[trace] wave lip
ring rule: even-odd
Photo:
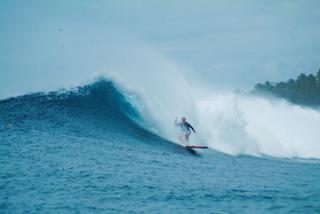
[[[130,130],[140,129],[129,117],[138,117],[137,113],[130,103],[128,103],[123,95],[117,89],[112,82],[105,79],[100,79],[91,84],[73,89],[69,91],[58,91],[47,93],[35,93],[22,96],[5,99],[0,101],[0,122],[2,131],[9,131],[22,130],[29,131],[37,129],[45,131],[68,130],[72,129],[81,132],[89,132],[96,133],[98,129],[102,135],[104,131],[109,133],[110,131],[117,132],[124,134]]]

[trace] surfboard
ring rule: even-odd
[[[198,149],[208,149],[208,147],[206,146],[201,146],[189,145],[184,147],[191,153],[195,155],[199,155],[199,153],[195,150]]]
[[[190,148],[195,149],[193,148],[202,149],[208,149],[208,147],[206,146],[199,146],[193,145],[190,145],[186,146],[186,148]]]

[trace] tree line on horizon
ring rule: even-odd
[[[253,93],[264,94],[271,94],[285,99],[295,104],[311,106],[320,106],[320,68],[316,75],[311,74],[307,75],[302,73],[295,79],[289,79],[288,81],[284,82],[272,83],[267,80],[264,84],[260,83],[256,84],[254,88]]]

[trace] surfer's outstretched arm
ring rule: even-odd
[[[188,127],[191,128],[194,133],[196,133],[195,129],[188,123]]]

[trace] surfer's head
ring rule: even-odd
[[[182,117],[182,122],[185,123],[186,121],[186,117]]]

